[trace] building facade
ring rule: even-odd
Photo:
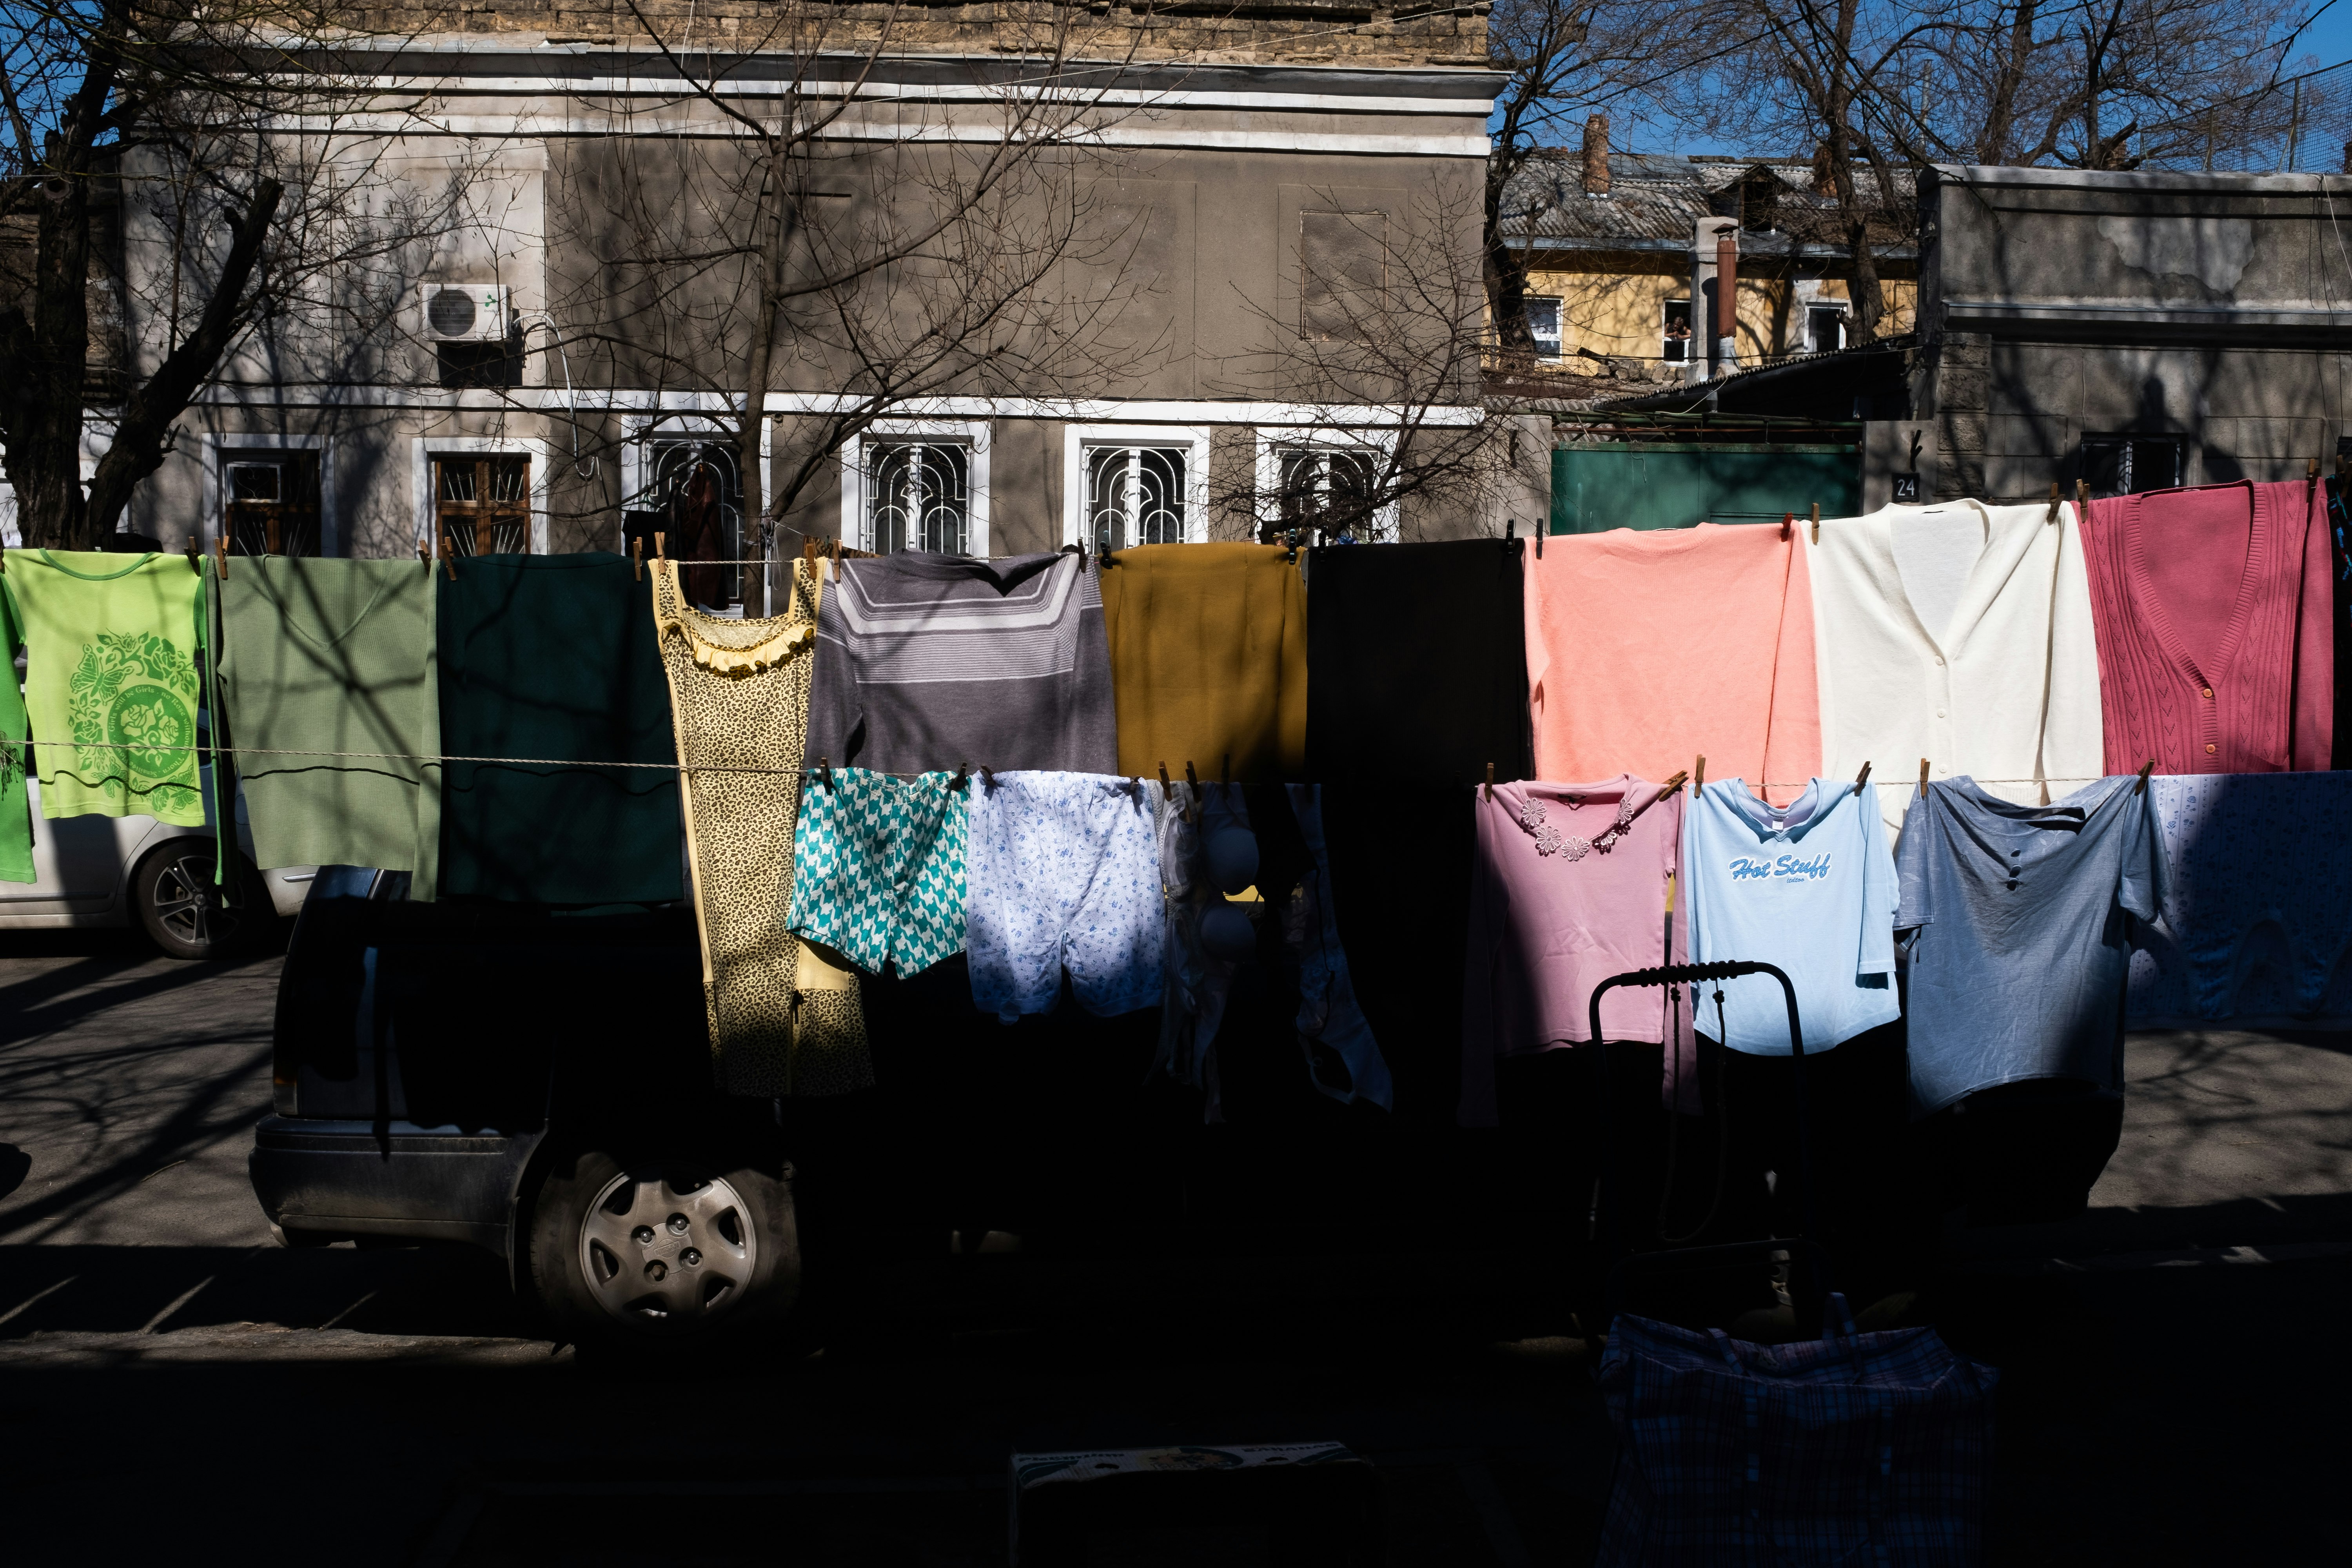
[[[1490,100],[1482,8],[1412,18],[1317,1],[1176,19],[1068,6],[944,8],[893,32],[885,7],[830,6],[781,26],[776,5],[724,3],[649,23],[496,5],[458,19],[388,15],[373,37],[289,56],[311,71],[304,111],[274,121],[271,134],[309,148],[313,184],[344,181],[332,221],[377,237],[313,268],[204,387],[164,467],[142,487],[128,526],[164,542],[361,556],[621,548],[626,516],[667,517],[693,486],[716,494],[732,560],[809,539],[1000,555],[1063,546],[1249,537],[1362,504],[1354,531],[1371,537],[1439,537],[1483,526],[1447,485],[1398,478],[1444,433],[1475,429],[1476,222]],[[156,213],[127,210],[121,241],[129,353],[150,372],[175,331],[163,303],[189,260]],[[745,571],[728,575],[733,603],[756,598]],[[748,439],[742,416],[755,382],[761,416]]]

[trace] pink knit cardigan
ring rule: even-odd
[[[2092,502],[2084,531],[2104,712],[2105,767],[2110,774],[2136,772],[2151,758],[2165,774],[2326,770],[2330,766],[2334,695],[2331,553],[2324,493],[2300,480],[2149,492]],[[2163,597],[2150,563],[2161,559],[2176,581],[2183,570],[2237,585],[2202,612]]]

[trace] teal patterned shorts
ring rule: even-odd
[[[877,973],[893,959],[900,976],[914,974],[964,949],[968,794],[951,787],[952,774],[929,772],[909,781],[850,766],[834,770],[831,792],[814,773],[806,782],[795,837],[793,880],[786,925],[799,936],[835,949],[868,973]]]

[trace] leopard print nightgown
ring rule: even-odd
[[[654,613],[671,694],[679,762],[685,768],[755,767],[777,772],[688,772],[683,793],[694,892],[703,948],[706,1007],[716,1084],[726,1093],[757,1097],[838,1095],[875,1084],[856,974],[786,931],[819,590],[811,562],[794,562],[791,602],[782,616],[736,621],[706,616],[684,602],[674,563],[652,561]]]

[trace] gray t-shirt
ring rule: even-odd
[[[908,775],[969,765],[998,771],[1039,770],[1110,774],[1118,772],[1116,716],[1103,610],[1094,564],[1072,553],[1034,554],[990,560],[919,552],[845,562],[821,600],[805,758]]]
[[[2134,794],[2134,776],[2102,778],[2050,805],[2019,805],[1992,796],[1966,776],[1933,784],[1909,805],[1895,858],[1900,883],[1899,928],[1916,931],[1908,949],[1908,1047],[1915,1110],[1923,1116],[1997,1084],[2047,1078],[2083,1079],[2120,1089],[2121,997],[2130,958],[2124,914],[2156,919],[2168,875],[2149,793]]]

